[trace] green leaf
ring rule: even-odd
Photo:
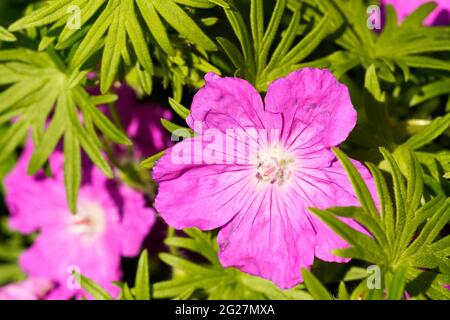
[[[366,227],[374,236],[378,242],[382,245],[387,245],[387,239],[384,232],[379,220],[374,218],[366,213],[361,208],[355,207],[334,207],[326,210],[338,216],[351,218],[355,220]]]
[[[408,57],[404,57],[397,59],[410,67],[417,68],[434,69],[441,70],[450,71],[450,65],[449,61],[440,60],[435,58],[432,58],[424,56],[406,56]]]
[[[79,125],[75,124],[74,120],[72,118],[72,124],[75,128],[77,132],[77,136],[79,137],[80,142],[83,149],[87,153],[89,157],[93,162],[103,173],[103,174],[109,178],[113,178],[113,173],[111,168],[108,163],[103,157],[98,148],[94,138],[84,129]]]
[[[165,245],[172,246],[189,250],[197,253],[201,255],[207,259],[212,263],[218,265],[218,261],[217,254],[208,244],[203,241],[198,241],[198,239],[176,237],[165,238]]]
[[[136,300],[150,300],[150,281],[148,261],[148,253],[145,249],[141,254],[139,259],[138,266],[135,283],[135,292]]]
[[[397,268],[394,274],[391,282],[388,287],[388,295],[387,299],[390,300],[401,300],[404,294],[405,290],[405,286],[407,279],[407,273],[408,269],[406,266],[402,266]]]
[[[411,225],[416,228],[417,228],[428,219],[441,210],[445,206],[445,202],[446,196],[441,195],[432,199],[425,204],[418,210],[415,213],[414,219],[411,221]],[[415,235],[415,229],[408,230],[409,233],[404,236],[405,240],[411,241],[411,240]]]
[[[91,27],[79,45],[73,56],[73,58],[70,63],[70,67],[74,68],[82,65],[88,58],[97,47],[99,43],[105,34],[112,23],[115,16],[114,11],[117,6],[118,5],[116,1],[109,1],[107,6]]]
[[[405,18],[401,25],[401,28],[404,29],[414,27],[422,23],[431,12],[435,9],[436,9],[436,3],[430,3],[432,2],[428,3],[425,3],[420,6],[408,16]]]
[[[156,41],[167,54],[171,56],[175,55],[175,51],[172,45],[166,30],[158,15],[154,6],[151,1],[143,0],[135,0],[143,17],[149,29]]]
[[[244,60],[247,65],[248,74],[246,75],[248,80],[255,76],[250,73],[253,73],[256,66],[255,63],[254,52],[253,48],[249,33],[246,25],[244,19],[240,13],[236,8],[231,8],[229,9],[225,9],[225,13],[232,28],[235,34],[238,39],[242,49]],[[262,41],[265,42],[265,40]]]
[[[64,138],[64,177],[65,185],[67,196],[67,200],[70,209],[73,213],[77,213],[77,206],[78,192],[81,185],[81,160],[80,147],[79,142],[72,129],[66,131]]]
[[[176,269],[178,269],[191,274],[196,274],[206,276],[220,275],[220,270],[209,269],[179,257],[170,254],[164,253],[160,253],[159,256],[162,261]]]
[[[264,33],[264,7],[263,0],[253,0],[250,4],[250,18],[251,30],[255,52],[259,52]]]
[[[164,150],[142,161],[140,164],[143,168],[152,169],[156,161],[160,159],[165,153],[166,151]]]
[[[297,34],[296,33],[298,26],[300,22],[300,10],[296,10],[294,13],[287,29],[283,32],[281,40],[277,46],[267,66],[266,65],[266,70],[270,70],[274,68],[279,61],[284,57],[293,43]],[[259,58],[262,60],[264,58]]]
[[[127,22],[128,28],[132,28],[133,22],[128,14],[129,6],[125,5],[126,1],[114,10],[111,24],[108,31],[105,42],[105,47],[103,51],[100,75],[100,89],[103,94],[108,91],[113,82],[119,66],[122,51],[126,45],[126,39],[125,18],[129,19]]]
[[[393,156],[388,150],[384,148],[380,148],[380,151],[388,162],[392,172],[393,181],[394,185],[395,203],[396,211],[396,217],[395,226],[396,232],[399,232],[401,226],[405,225],[406,219],[406,190],[403,177],[399,168]]]
[[[190,112],[190,110],[179,103],[175,100],[171,98],[169,98],[169,103],[172,108],[178,115],[184,119],[185,119],[189,116]]]
[[[433,120],[431,124],[421,131],[417,133],[408,139],[403,145],[404,146],[409,148],[413,150],[416,150],[424,146],[432,141],[438,137],[447,130],[450,125],[450,114],[446,114],[446,115],[442,117],[438,117]]]
[[[243,71],[245,75],[247,67],[244,58],[239,50],[232,42],[227,39],[222,37],[218,37],[217,40],[219,44],[223,49],[226,54],[235,67],[239,70]]]
[[[140,64],[148,73],[153,74],[153,65],[150,54],[148,50],[146,41],[143,32],[139,23],[136,17],[136,13],[134,7],[134,3],[130,2],[128,5],[128,12],[127,19],[125,24],[126,30],[133,46],[135,52],[138,60]]]
[[[226,9],[230,8],[230,6],[226,1],[228,0],[207,0],[210,2],[222,7]]]
[[[97,127],[102,132],[109,138],[113,141],[120,144],[128,145],[132,145],[132,141],[127,137],[125,133],[114,125],[103,113],[99,111],[89,98],[87,94],[82,90],[75,90],[75,100],[79,105],[83,113],[90,116]],[[102,99],[98,99],[95,103],[100,104],[111,99],[111,97],[103,97]]]
[[[218,276],[214,277],[210,277],[200,276],[196,275],[188,278],[182,278],[159,282],[154,285],[153,289],[155,298],[168,298],[180,295],[185,293],[186,291],[198,288],[212,288],[223,280],[223,275]]]
[[[18,103],[27,96],[32,94],[39,90],[43,86],[44,82],[40,79],[25,79],[11,86],[5,90],[0,94],[0,101],[2,102],[0,106],[0,114],[11,109],[14,105]]]
[[[11,31],[17,31],[21,29],[26,29],[34,27],[42,26],[46,24],[54,22],[54,21],[64,17],[67,15],[67,6],[73,0],[61,0],[57,1],[53,1],[46,6],[39,9],[24,17],[23,17],[11,25],[7,28]]]
[[[104,0],[92,0],[90,1],[86,1],[84,6],[79,10],[82,12],[81,19],[82,23],[89,21],[103,4],[104,4]],[[67,41],[72,38],[77,38],[73,36],[79,31],[75,28],[72,28],[68,23],[64,23],[65,26],[59,35],[58,40],[57,48],[61,45]],[[88,25],[84,24],[81,29]],[[82,31],[78,33],[82,36]]]
[[[375,204],[371,194],[360,174],[356,169],[347,156],[340,150],[336,148],[333,148],[333,152],[334,152],[349,176],[353,187],[354,188],[359,201],[365,211],[371,215],[374,219],[379,219],[379,215]]]
[[[125,283],[122,285],[121,292],[121,299],[126,300],[135,300],[135,299],[127,283]]]
[[[185,12],[181,7],[171,0],[153,0],[153,5],[161,16],[176,30],[182,35],[193,42],[201,46],[207,50],[212,51],[218,50],[213,41],[209,38]]]
[[[440,80],[435,82],[424,85],[421,89],[421,93],[416,95],[412,98],[410,102],[410,106],[415,106],[423,102],[433,98],[441,95],[450,94],[450,79]]]
[[[193,136],[193,132],[192,129],[177,125],[163,118],[160,119],[162,126],[171,133],[173,134],[178,133],[182,134],[182,137],[187,134],[191,136]]]
[[[413,253],[417,254],[417,251],[425,245],[431,244],[434,239],[438,236],[441,231],[448,222],[450,218],[450,200],[447,199],[437,210],[438,211],[433,212],[433,216],[428,220],[418,236],[408,248],[405,253],[407,255],[413,254]]]
[[[313,274],[306,269],[302,267],[302,274],[305,284],[305,285],[309,292],[315,300],[333,300],[333,298],[329,293],[327,290]]]
[[[386,181],[380,170],[374,165],[370,163],[366,163],[375,181],[376,186],[381,208],[381,217],[388,240],[391,245],[394,241],[395,235],[395,214],[391,197]]]
[[[407,219],[413,218],[414,213],[419,206],[422,198],[423,190],[423,183],[422,170],[419,162],[413,152],[407,149],[407,155],[403,157],[406,161],[406,165],[408,169],[407,179],[408,179],[407,191],[407,195],[406,202],[408,211],[407,212]]]
[[[376,100],[380,102],[384,102],[385,100],[385,93],[381,91],[380,85],[376,71],[375,67],[376,66],[372,64],[369,68],[366,69],[365,79],[365,83],[364,85],[367,90],[371,93]]]
[[[0,41],[14,42],[18,39],[13,34],[9,32],[4,28],[1,25],[0,27]]]
[[[349,295],[344,281],[342,281],[339,283],[338,294],[338,299],[341,300],[347,300],[349,299]]]
[[[289,296],[275,285],[275,284],[268,280],[262,278],[250,276],[248,277],[244,277],[243,284],[249,287],[258,292],[260,292],[270,299],[277,300],[288,300]]]
[[[106,291],[93,281],[90,279],[80,274],[75,273],[74,275],[78,280],[79,278],[79,282],[83,289],[87,291],[94,299],[99,300],[113,300],[113,299]]]
[[[260,52],[258,56],[259,64],[259,70],[264,65],[267,60],[267,57],[274,40],[286,7],[286,0],[277,0],[266,31],[264,33],[263,39],[261,44],[261,48]]]
[[[35,151],[32,156],[28,168],[28,174],[31,175],[35,174],[45,163],[55,148],[57,144],[62,136],[66,127],[67,123],[65,114],[68,102],[68,98],[67,94],[62,93],[59,97],[57,103],[60,107],[56,109],[55,115],[53,117],[49,126],[42,139],[40,144],[36,147]]]
[[[25,120],[21,120],[11,125],[0,137],[0,163],[4,163],[6,161],[11,158],[11,155],[23,140],[25,139],[29,125],[29,122]]]
[[[280,65],[287,63],[298,63],[311,54],[328,34],[329,30],[328,31],[330,21],[329,16],[325,15],[314,29],[286,54],[282,59],[279,64]]]
[[[369,262],[382,261],[385,259],[383,250],[373,239],[366,235],[357,231],[350,227],[345,223],[334,217],[333,212],[325,211],[313,208],[308,209],[315,214],[333,230],[348,242],[354,246],[352,248],[340,250],[335,250],[336,254],[342,257],[352,257],[364,260]]]

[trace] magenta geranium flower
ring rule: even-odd
[[[325,261],[340,262],[348,261],[331,253],[332,249],[346,247],[346,242],[308,211],[308,207],[329,208],[327,207],[359,205],[345,172],[330,149],[343,142],[355,125],[357,115],[350,100],[348,89],[343,85],[327,70],[305,68],[276,81],[269,86],[264,103],[256,90],[247,81],[236,78],[223,78],[211,73],[206,76],[206,85],[195,95],[187,122],[199,135],[194,138],[184,140],[170,149],[154,168],[153,177],[159,184],[159,190],[156,200],[156,208],[167,223],[178,229],[197,227],[204,230],[220,228],[218,236],[220,262],[225,267],[236,267],[251,274],[258,275],[271,280],[283,288],[291,287],[302,281],[301,267],[311,267],[315,256]],[[356,166],[374,191],[373,182],[369,173],[361,164],[355,161]],[[350,225],[361,230],[357,224],[350,220],[344,220]]]
[[[40,232],[31,247],[22,254],[19,263],[22,268],[29,276],[46,278],[55,282],[58,286],[51,293],[50,298],[66,298],[82,294],[70,272],[76,271],[92,279],[109,290],[114,295],[118,290],[110,283],[121,279],[120,256],[135,256],[139,253],[141,245],[155,220],[154,210],[146,207],[145,200],[141,194],[122,184],[117,183],[104,177],[99,170],[86,164],[78,201],[78,212],[72,215],[66,204],[62,154],[56,153],[51,156],[50,161],[53,177],[48,177],[41,173],[34,177],[26,176],[26,169],[31,152],[31,144],[28,143],[19,162],[13,171],[5,178],[6,202],[11,214],[10,227],[23,233]]]
[[[430,2],[434,2],[437,4],[437,8],[426,18],[425,23],[427,25],[449,25],[450,21],[450,0],[381,0],[382,4],[386,5],[388,4],[393,5],[397,13],[400,22],[408,16],[414,11],[421,5]]]
[[[50,290],[53,288],[53,283],[47,279],[37,278],[30,278],[21,282],[10,284],[0,288],[0,300],[41,300],[45,299]]]

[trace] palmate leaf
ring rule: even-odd
[[[166,23],[176,30],[179,34],[199,47],[209,51],[216,51],[216,45],[178,3],[199,8],[214,6],[214,1],[138,0],[55,0],[47,3],[14,23],[8,29],[12,31],[47,26],[51,32],[53,39],[47,40],[47,45],[55,41],[56,49],[64,49],[79,41],[77,48],[73,53],[70,65],[73,69],[81,67],[94,53],[103,48],[103,54],[101,68],[100,86],[103,93],[107,92],[115,78],[121,61],[129,62],[129,54],[132,50],[136,57],[138,63],[150,76],[154,73],[152,61],[148,43],[152,46],[158,45],[168,56],[173,56],[175,52],[167,30]],[[79,8],[80,18],[79,29],[67,22],[75,13],[68,10],[74,7]]]
[[[223,9],[240,45],[235,44],[233,40],[221,37],[217,39],[221,47],[241,76],[254,84],[258,90],[262,91],[266,90],[269,83],[303,66],[313,65],[309,63],[299,64],[317,48],[322,41],[331,31],[329,23],[330,19],[326,16],[320,17],[310,24],[311,28],[310,32],[300,40],[296,42],[298,38],[298,27],[300,23],[301,12],[299,6],[294,10],[289,24],[284,32],[279,36],[279,30],[284,16],[287,12],[286,8],[287,0],[276,0],[271,17],[266,25],[264,18],[264,10],[269,9],[263,0],[251,0],[250,5],[250,30],[247,25],[245,17],[235,1],[230,1],[230,7]],[[273,45],[277,36],[281,38],[277,45]]]
[[[445,297],[450,299],[450,293],[443,287],[447,282],[450,275],[450,263],[448,258],[450,250],[448,237],[440,240],[440,234],[442,230],[450,220],[450,200],[444,196],[438,196],[423,204],[423,186],[422,169],[413,152],[406,150],[404,157],[406,171],[403,175],[393,155],[381,147],[381,152],[389,167],[392,175],[394,202],[391,198],[391,192],[381,171],[374,165],[368,164],[375,181],[379,198],[381,212],[377,213],[377,217],[371,216],[372,206],[366,203],[371,203],[370,196],[366,191],[367,187],[349,159],[340,150],[335,150],[336,154],[347,172],[362,206],[360,210],[353,208],[332,208],[327,210],[311,209],[317,216],[351,245],[348,249],[335,250],[337,255],[364,260],[381,268],[388,299],[400,299],[405,285],[415,295],[423,294],[430,298]],[[371,237],[350,228],[337,217],[350,217],[356,220],[371,232]],[[418,280],[429,275],[434,275],[428,284]]]
[[[289,290],[282,290],[268,280],[249,275],[233,268],[223,269],[217,257],[218,251],[216,240],[210,233],[201,231],[197,229],[185,229],[184,231],[189,237],[169,237],[164,241],[169,247],[189,250],[205,258],[206,262],[194,263],[183,257],[177,250],[172,254],[164,253],[160,255],[161,260],[172,267],[174,275],[171,280],[158,282],[153,285],[153,293],[155,298],[188,299],[194,297],[205,297],[212,299],[311,299],[310,295],[304,291],[302,285]]]
[[[59,142],[63,140],[63,148],[66,161],[64,167],[65,182],[68,204],[71,210],[75,213],[77,196],[81,181],[81,158],[80,153],[83,149],[96,166],[100,168],[105,175],[111,177],[113,172],[101,153],[102,144],[99,139],[97,130],[116,143],[125,144],[132,144],[127,136],[97,109],[96,105],[112,98],[108,97],[90,97],[83,87],[82,81],[86,73],[71,72],[67,69],[57,55],[51,50],[40,53],[26,49],[0,50],[0,69],[5,70],[0,76],[0,83],[10,86],[0,94],[0,125],[15,119],[0,140],[0,160],[8,158],[24,139],[30,128],[35,149],[30,161],[28,169],[28,174],[34,174],[44,165]]]

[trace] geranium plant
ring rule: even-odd
[[[376,1],[362,0],[0,0],[0,230],[0,299],[89,299],[112,300],[194,299],[307,300],[311,299],[372,300],[450,299],[450,238],[448,232],[450,196],[450,2],[445,0]]]

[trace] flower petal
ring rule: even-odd
[[[50,164],[54,176],[49,178],[41,171],[34,176],[27,175],[27,168],[33,149],[32,143],[28,142],[16,166],[13,170],[5,179],[5,185],[6,193],[5,200],[11,216],[9,220],[9,224],[12,229],[28,234],[37,230],[45,224],[51,224],[60,219],[61,213],[67,211],[65,190],[58,185],[59,181],[63,187],[63,176],[62,172],[63,156],[57,152],[50,157]]]
[[[352,105],[347,87],[339,83],[329,70],[305,68],[298,71],[293,72],[286,77],[276,80],[270,84],[265,99],[265,105],[266,111],[283,114],[285,122],[283,130],[284,141],[289,144],[293,143],[293,138],[298,139],[306,128],[311,127],[321,129],[312,136],[319,135],[321,142],[324,146],[336,146],[345,140],[356,124],[356,112]]]
[[[205,77],[206,82],[205,86],[198,91],[193,100],[191,107],[191,113],[186,120],[188,124],[194,131],[198,131],[195,125],[197,122],[202,123],[203,129],[207,129],[212,128],[221,130],[224,133],[226,129],[243,128],[263,128],[264,111],[261,97],[254,87],[249,83],[243,79],[228,77],[222,78],[213,73],[208,73]]]
[[[214,229],[227,223],[237,212],[236,206],[245,194],[251,194],[254,188],[252,184],[253,178],[252,172],[245,166],[228,165],[182,164],[174,164],[170,158],[170,151],[159,160],[154,169],[153,176],[155,180],[159,185],[159,189],[155,204],[156,209],[167,223],[175,228],[180,229],[191,227],[197,227],[204,230]]]
[[[322,190],[327,196],[315,196],[311,206],[323,209],[335,206],[361,206],[356,196],[350,181],[344,169],[339,161],[334,161],[330,168],[321,168],[321,173],[310,171],[309,174],[320,176],[320,180],[316,179],[315,185]],[[349,260],[344,258],[339,257],[331,253],[332,250],[344,248],[348,247],[348,243],[339,236],[317,217],[312,215],[312,222],[316,232],[315,255],[320,259],[331,262],[345,262]],[[374,181],[368,170],[359,161],[351,160],[362,176],[368,186],[374,200],[378,203]],[[367,234],[366,230],[354,220],[345,218],[340,219],[356,230]]]
[[[242,208],[241,213],[237,216],[219,232],[218,241],[220,250],[219,258],[223,267],[236,267],[245,272],[263,277],[271,280],[282,288],[290,288],[302,281],[301,267],[310,267],[314,259],[314,233],[300,212],[302,205],[298,199],[289,199],[284,195],[273,188],[269,187],[254,195],[248,205]]]
[[[107,237],[102,241],[96,241],[92,243],[88,243],[78,236],[72,233],[63,225],[54,225],[56,226],[44,228],[31,247],[22,254],[19,260],[19,264],[24,271],[28,274],[35,277],[44,277],[53,280],[58,283],[63,290],[68,290],[72,292],[72,296],[81,293],[80,287],[71,272],[76,271],[93,280],[102,286],[107,287],[111,286],[111,282],[120,280],[120,258],[118,242],[106,241]]]
[[[120,225],[122,239],[126,239],[126,241],[122,241],[122,255],[125,256],[132,257],[138,255],[143,241],[148,234],[156,219],[155,211],[151,208],[146,208],[143,196],[137,192],[125,186],[121,186],[120,191],[121,195],[125,201],[124,201],[122,217]]]

